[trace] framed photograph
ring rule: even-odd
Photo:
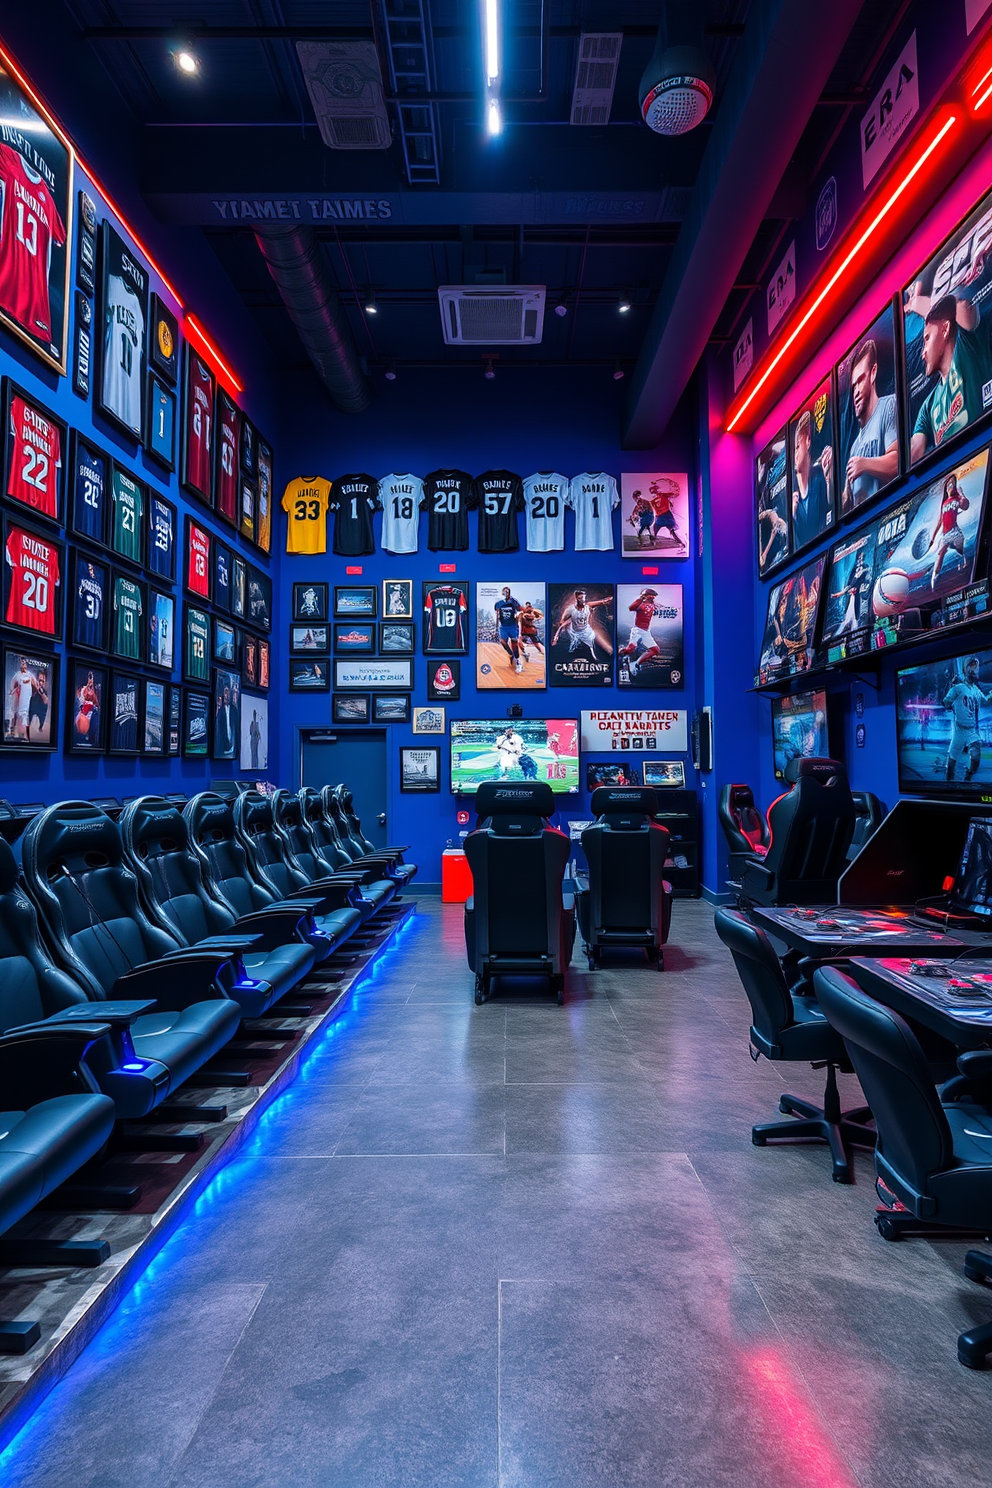
[[[226,668],[216,668],[214,674],[212,717],[212,741],[211,756],[215,759],[234,759],[239,756],[241,732],[240,720],[241,700],[241,680],[239,672]]]
[[[892,301],[859,337],[836,368],[838,457],[837,481],[841,517],[846,516],[887,488],[898,477],[901,467],[901,448],[894,310]]]
[[[211,658],[210,633],[210,618],[205,611],[186,602],[185,607],[184,622],[183,679],[189,682],[206,683],[210,681]]]
[[[382,615],[385,620],[413,620],[413,579],[387,579],[382,581]]]
[[[108,725],[108,753],[123,755],[137,755],[140,751],[142,742],[139,730],[141,679],[133,673],[114,671],[111,676],[109,692]]]
[[[339,658],[334,661],[335,690],[411,690],[413,686],[413,660],[400,658],[369,660]]]
[[[187,341],[186,345],[182,427],[181,483],[185,489],[208,505],[212,505],[214,448],[214,410],[216,391],[213,375],[204,361]]]
[[[467,586],[453,580],[444,582],[429,580],[422,583],[423,649],[425,655],[463,655],[469,652],[469,606]]]
[[[756,534],[759,578],[768,577],[788,560],[792,552],[788,450],[788,426],[784,426],[766,445],[758,455],[755,464],[755,494]]]
[[[640,771],[625,762],[614,763],[586,763],[586,788],[591,792],[601,786],[632,786],[641,784]]]
[[[244,685],[253,688],[259,686],[259,657],[258,652],[259,642],[257,638],[245,632],[242,639],[241,648],[241,666]]]
[[[7,377],[4,381],[4,418],[6,434],[4,459],[3,494],[7,500],[26,510],[26,514],[62,525],[64,521],[64,491],[66,462],[68,458],[68,434],[66,424],[52,414],[34,397]]]
[[[643,784],[647,786],[661,788],[684,788],[685,783],[684,761],[652,760],[644,760],[642,764]]]
[[[613,584],[594,583],[585,585],[553,583],[548,586],[548,673],[550,685],[558,687],[612,686],[616,628]]]
[[[148,354],[150,364],[155,370],[172,388],[177,383],[179,358],[179,339],[177,319],[156,292],[151,294],[150,311],[151,336],[149,341]]]
[[[621,552],[623,557],[638,560],[644,556],[681,559],[689,557],[689,539],[690,523],[688,474],[683,473],[621,473]]]
[[[69,524],[75,535],[101,547],[106,545],[108,521],[110,475],[110,457],[77,431],[73,431],[71,444],[69,488]]]
[[[290,692],[325,692],[330,690],[330,660],[323,657],[311,657],[304,659],[289,658],[288,667],[288,684]],[[260,686],[267,685],[261,681],[262,664],[260,654]]]
[[[175,581],[176,565],[177,512],[172,503],[150,490],[148,505],[148,555],[147,566],[154,575],[170,584]]]
[[[234,666],[236,659],[235,628],[231,622],[215,616],[213,620],[213,660],[218,663]]]
[[[237,554],[233,554],[231,565],[231,613],[235,618],[244,619],[246,615],[247,605],[247,562]]]
[[[211,700],[208,694],[187,689],[184,694],[183,714],[182,752],[184,757],[206,757],[208,752],[208,743]]]
[[[260,772],[268,769],[268,699],[243,693],[241,712],[240,766],[243,771]]]
[[[108,672],[105,668],[88,661],[69,658],[67,662],[68,673],[65,748],[71,754],[102,754],[106,747],[106,729],[104,701],[107,694]]]
[[[256,491],[255,483],[241,476],[239,490],[239,516],[238,529],[241,536],[251,543],[255,540]]]
[[[804,671],[809,668],[821,604],[821,593],[826,555],[821,555],[810,560],[799,570],[776,582],[768,589],[766,616],[757,671],[762,682]],[[893,551],[891,543],[886,546],[889,553]],[[845,580],[838,574],[839,583]]]
[[[143,737],[142,754],[164,755],[166,751],[166,732],[167,726],[166,713],[168,688],[166,683],[153,680],[145,680],[143,684],[143,703],[142,707],[143,727],[142,733]]]
[[[375,618],[377,611],[377,593],[375,585],[336,585],[334,592],[334,614],[336,618]]]
[[[148,597],[149,630],[147,655],[149,665],[171,672],[175,664],[175,624],[176,602],[172,594],[149,587]]]
[[[186,534],[184,576],[184,586],[188,593],[204,600],[209,600],[211,595],[211,577],[212,535],[208,529],[196,519],[186,516]]]
[[[147,611],[146,587],[129,575],[115,572],[112,578],[111,652],[114,656],[137,662],[143,659],[142,623]]]
[[[101,224],[101,289],[99,313],[93,341],[98,353],[97,405],[104,414],[140,443],[142,434],[149,300],[149,278],[147,270],[108,219]]]
[[[246,622],[266,632],[271,629],[272,603],[272,580],[270,575],[252,564],[247,564],[247,608],[244,617]]]
[[[334,654],[355,654],[374,655],[376,651],[376,622],[365,623],[353,622],[349,624],[334,624]]]
[[[379,650],[383,655],[400,654],[414,654],[416,647],[416,630],[413,622],[380,621],[379,626]]]
[[[270,685],[270,642],[266,639],[259,639],[257,643],[258,651],[258,688],[267,691]]]
[[[413,709],[413,733],[418,734],[444,734],[446,730],[445,721],[445,710],[443,706],[424,707],[420,706]]]
[[[480,582],[476,585],[476,687],[481,690],[544,690],[547,684],[546,663],[546,587],[543,583],[521,582],[514,583]]]
[[[342,724],[368,724],[370,720],[370,695],[358,693],[334,693],[332,697],[332,722]]]
[[[656,585],[617,585],[617,606],[618,686],[622,688],[680,688],[684,687],[683,630],[683,585],[660,583]]]
[[[57,724],[59,657],[52,653],[5,644],[2,651],[4,695],[4,715],[3,746],[23,750],[55,750],[57,743]]]
[[[212,595],[215,608],[229,615],[231,611],[232,598],[231,589],[231,575],[232,553],[226,545],[214,538],[212,545]]]
[[[56,641],[61,640],[63,632],[65,546],[48,534],[7,517],[4,521],[4,561],[2,565],[2,600],[4,621],[8,626]]]
[[[106,654],[108,648],[108,617],[113,603],[110,588],[110,571],[106,564],[77,548],[72,554],[72,575],[69,596],[68,636],[72,645]]]
[[[411,719],[411,700],[409,694],[374,693],[372,697],[373,721],[379,723],[409,723]]]
[[[834,526],[836,518],[836,483],[833,380],[830,374],[800,407],[789,423],[790,480],[791,484],[790,513],[793,554],[817,541]]]
[[[294,624],[290,628],[290,655],[328,654],[330,648],[329,637],[329,626],[325,624]]]
[[[427,696],[430,701],[458,701],[460,696],[460,664],[458,660],[445,658],[437,659],[427,658]]]
[[[168,713],[167,754],[174,756],[180,753],[182,738],[181,734],[182,720],[182,689],[175,685],[168,685]]]
[[[272,449],[266,441],[259,439],[257,449],[257,500],[255,530],[255,543],[259,550],[267,554],[271,551],[274,477],[274,459]]]
[[[241,468],[249,479],[254,479],[257,473],[257,434],[254,426],[246,416],[242,415],[241,426],[240,464]]]
[[[176,394],[153,372],[149,372],[147,383],[147,405],[145,427],[145,449],[163,468],[171,472],[175,466]]]
[[[115,554],[136,565],[141,565],[143,553],[143,530],[146,505],[146,491],[144,485],[114,461],[112,467],[110,525],[110,547]]]
[[[215,489],[215,509],[219,517],[235,528],[238,524],[238,504],[240,484],[239,460],[241,416],[240,410],[223,388],[217,387],[217,424]]]
[[[294,582],[292,594],[293,602],[293,619],[297,621],[326,621],[328,617],[328,584],[321,582],[312,583],[304,582]]]
[[[439,746],[400,747],[400,791],[407,793],[434,793],[440,791],[440,759],[441,751]]]

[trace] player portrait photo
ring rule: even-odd
[[[822,640],[826,643],[871,626],[873,618],[872,599],[874,584],[874,567],[876,524],[871,524],[837,542],[831,551],[823,610]]]
[[[582,585],[553,583],[548,586],[548,650],[549,654],[548,675],[551,686],[612,685],[613,661],[615,649],[615,614],[613,585],[599,583]]]
[[[789,422],[790,486],[790,516],[793,552],[797,552],[819,539],[835,522],[835,492],[834,405],[832,381],[829,376],[805,402]]]
[[[38,651],[28,651],[14,646],[3,649],[4,705],[3,745],[16,748],[50,750],[55,748],[57,730],[55,711],[58,701],[58,657]]]
[[[825,559],[821,556],[808,563],[800,570],[773,586],[769,593],[767,614],[759,664],[759,674],[765,678],[801,672],[808,668],[820,599]]]
[[[680,688],[684,686],[683,631],[683,585],[658,583],[645,585],[618,585],[616,590],[618,686],[625,688]]]
[[[242,770],[263,771],[268,768],[268,699],[243,694],[241,712],[240,765]]]
[[[94,754],[104,752],[106,739],[105,717],[103,704],[107,683],[107,673],[105,669],[87,662],[70,661],[69,669],[67,735],[66,746],[71,753]]]
[[[476,586],[476,685],[481,690],[543,690],[547,684],[546,632],[546,586],[542,583],[523,582],[509,583],[478,582]]]
[[[992,256],[989,252],[992,229],[992,196],[988,196],[974,209],[903,291],[902,304],[910,463],[915,464],[933,450],[973,425],[992,405],[992,316],[985,305],[992,282]]]
[[[792,549],[789,516],[790,509],[788,472],[788,432],[786,428],[773,438],[758,455],[755,466],[755,490],[758,566],[759,577],[764,577],[776,570],[791,555]]]
[[[886,488],[898,476],[900,468],[900,438],[894,317],[891,303],[858,339],[837,367],[838,464],[837,484],[840,494],[840,515],[845,516]]]
[[[689,513],[688,478],[687,474],[643,473],[621,473],[621,556],[637,559],[642,553],[658,557],[686,558],[689,553]]]
[[[144,373],[146,360],[149,308],[149,275],[139,259],[109,222],[104,222],[101,237],[101,263],[100,334],[96,339],[96,355],[99,371],[97,399],[100,409],[126,431],[140,441],[143,427]]]
[[[235,759],[239,753],[241,734],[241,674],[225,668],[216,668],[214,674],[212,732],[212,759]]]
[[[992,777],[992,652],[982,650],[945,661],[926,664],[898,672],[896,678],[897,720],[900,789],[910,791],[962,792],[988,790]]]
[[[413,581],[409,579],[385,579],[382,584],[382,614],[385,619],[406,620],[413,620]]]

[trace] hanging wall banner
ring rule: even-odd
[[[583,710],[581,714],[581,746],[583,751],[600,753],[618,751],[662,751],[683,754],[688,748],[687,714],[685,710],[661,709],[641,710]]]
[[[876,93],[861,125],[861,140],[863,184],[866,189],[919,111],[920,104],[916,32],[914,31]]]

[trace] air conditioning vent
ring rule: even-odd
[[[485,346],[540,343],[542,337],[546,290],[544,286],[507,286],[501,289],[466,286],[441,286],[438,291],[445,344]]]
[[[364,40],[349,40],[340,42],[301,41],[296,45],[304,78],[324,144],[330,149],[387,149],[392,144],[389,119],[383,94],[377,53],[374,43]]]
[[[570,116],[571,125],[605,125],[609,119],[622,43],[622,33],[582,33],[579,40],[578,59]]]

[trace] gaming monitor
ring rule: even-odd
[[[579,742],[578,719],[520,719],[452,720],[450,727],[450,767],[451,791],[457,794],[473,794],[484,781],[519,780],[546,781],[555,793],[577,793],[579,789]]]
[[[774,771],[776,779],[784,779],[785,766],[794,758],[830,757],[828,729],[827,696],[825,690],[818,690],[776,698],[772,704],[772,720]]]
[[[764,681],[797,673],[808,668],[814,640],[825,558],[821,555],[809,562],[802,568],[774,584],[769,591],[767,613],[759,663],[759,670]]]
[[[971,800],[992,799],[992,650],[969,650],[952,658],[900,670],[896,675],[897,749],[900,792]]]

